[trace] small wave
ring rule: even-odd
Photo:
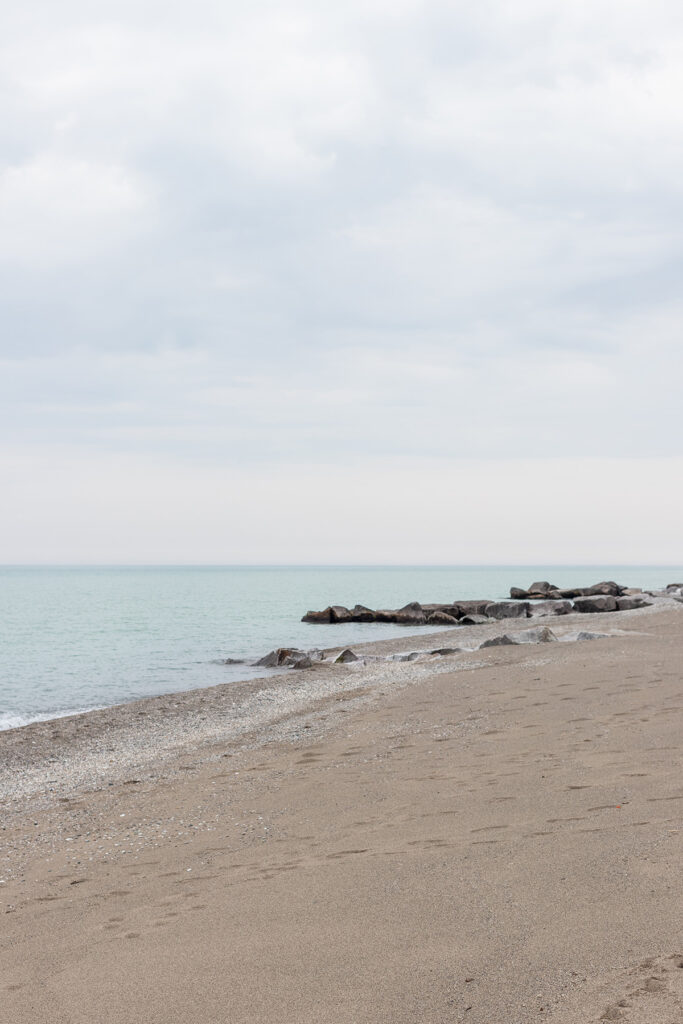
[[[83,714],[89,711],[97,710],[103,706],[99,705],[95,707],[83,708],[78,708],[61,711],[54,711],[31,715],[23,715],[18,713],[8,712],[0,712],[0,731],[6,731],[12,729],[19,728],[33,723],[49,721],[79,714]]]

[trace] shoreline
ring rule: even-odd
[[[78,716],[54,737],[45,724],[24,727],[0,748],[14,759],[3,780],[23,779],[28,785],[3,801],[0,860],[0,1020],[23,1024],[225,1021],[235,1024],[395,1024],[551,1020],[553,1024],[579,1024],[606,1019],[638,1024],[678,1021],[683,994],[681,855],[682,607],[673,605],[590,617],[591,628],[612,634],[596,641],[493,647],[432,661],[374,662],[309,670],[268,679],[244,700],[256,702],[238,724],[226,683],[209,694],[200,690]],[[585,615],[550,624],[558,632],[588,625]],[[476,629],[476,640],[519,624],[498,623]],[[406,650],[429,645],[408,636],[388,643]]]
[[[322,662],[303,670],[272,670],[264,676],[164,694],[30,723],[0,732],[0,800],[20,804],[26,797],[49,799],[48,792],[67,792],[117,781],[132,770],[153,773],[188,749],[210,756],[211,748],[222,743],[258,745],[279,736],[299,737],[298,722],[341,694],[358,701],[371,699],[384,683],[395,689],[416,684],[434,674],[466,671],[486,664],[496,649],[477,650],[478,644],[502,633],[547,626],[559,637],[581,628],[618,636],[620,623],[646,623],[650,617],[682,607],[662,597],[646,608],[619,612],[567,615],[537,619],[492,620],[488,623],[412,634],[408,630],[405,636],[353,644],[354,651],[375,659],[417,650],[428,653],[436,641],[442,646],[472,644],[473,648],[436,660],[406,662],[379,660],[343,665]],[[334,656],[346,648],[343,644],[324,649],[323,654]]]

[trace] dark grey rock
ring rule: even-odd
[[[647,601],[644,597],[632,596],[624,596],[617,598],[618,611],[631,610],[650,606],[652,602]]]
[[[514,600],[523,600],[529,598],[529,592],[520,588],[512,587],[510,590],[510,598]]]
[[[624,588],[613,581],[603,581],[591,586],[585,590],[585,596],[603,595],[616,597],[621,596]]]
[[[468,599],[454,602],[454,606],[458,611],[458,617],[469,615],[484,615],[487,605],[492,603],[490,599]]]
[[[529,585],[528,592],[530,594],[546,595],[548,592],[558,590],[557,586],[546,581],[537,581]]]
[[[565,615],[571,612],[573,607],[571,601],[560,599],[558,600],[548,600],[531,603],[529,607],[529,613],[530,617],[539,617]]]
[[[487,648],[495,647],[499,646],[516,645],[517,641],[507,634],[504,634],[487,640],[481,643],[478,649],[481,650]]]
[[[517,633],[510,634],[510,638],[516,643],[521,644],[526,643],[535,644],[552,642],[556,642],[558,638],[549,627],[544,626],[530,629]]]
[[[494,619],[517,618],[525,618],[528,616],[530,607],[528,602],[506,601],[494,602],[486,606],[485,613],[488,617]]]
[[[331,608],[329,607],[321,611],[313,611],[309,610],[302,618],[301,622],[316,623],[329,623],[332,621],[331,616]]]
[[[592,596],[586,596],[575,599],[574,604],[574,610],[583,613],[590,613],[611,612],[617,610],[617,601],[615,597],[611,595],[596,595]]]
[[[351,611],[352,622],[371,622],[375,621],[376,615],[375,611],[357,603]]]
[[[462,617],[459,621],[459,625],[473,625],[484,624],[490,621],[486,615],[472,613]]]
[[[297,649],[279,648],[270,652],[265,656],[254,663],[257,667],[279,667],[285,665],[289,662],[296,660],[302,660],[308,657],[308,653]]]
[[[430,651],[432,655],[444,656],[448,656],[459,652],[462,650],[459,648],[441,648]]]
[[[357,662],[361,660],[351,649],[344,649],[335,659],[335,664],[343,664]]]
[[[427,624],[435,625],[458,626],[458,619],[444,611],[434,611],[427,616]]]
[[[393,621],[398,624],[407,625],[421,625],[426,624],[427,618],[421,606],[418,602],[411,602],[395,612]]]
[[[330,623],[347,623],[353,621],[352,613],[345,606],[330,606]]]

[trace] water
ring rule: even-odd
[[[305,611],[337,603],[351,606],[357,602],[373,607],[399,607],[410,601],[437,602],[472,597],[506,598],[512,585],[526,586],[534,579],[547,579],[563,588],[611,578],[633,586],[656,587],[683,577],[682,568],[608,566],[596,567],[529,567],[0,567],[0,729],[83,710],[265,674],[263,670],[215,663],[225,657],[256,659],[277,646],[322,647],[407,635],[404,627],[387,624],[312,625],[299,622]],[[435,631],[430,627],[410,633]]]

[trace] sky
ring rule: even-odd
[[[25,0],[3,5],[0,66],[0,563],[683,563],[681,398],[683,393],[683,8],[672,0],[481,1],[407,0],[232,2]]]

